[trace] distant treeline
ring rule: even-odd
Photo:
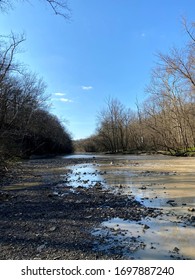
[[[118,99],[109,99],[107,103],[107,107],[101,111],[98,117],[98,124],[96,134],[89,138],[78,141],[75,144],[76,149],[91,152],[98,152],[102,151],[114,153],[121,152],[154,151],[161,150],[173,155],[195,155],[195,33],[194,23],[188,25],[183,19],[183,26],[187,35],[188,41],[182,49],[176,48],[171,49],[168,54],[159,53],[156,67],[152,70],[151,81],[146,90],[148,97],[142,104],[136,104],[138,109],[134,111],[124,106]]]
[[[45,93],[45,85],[43,81],[34,74],[28,72],[21,64],[16,61],[16,54],[20,45],[24,40],[23,36],[16,36],[13,34],[9,36],[0,38],[0,157],[1,165],[4,160],[16,157],[28,157],[34,154],[41,155],[48,154],[71,153],[73,148],[71,136],[67,131],[63,124],[59,121],[57,117],[53,115],[48,111],[47,100]]]

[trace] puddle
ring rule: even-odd
[[[98,165],[94,164],[79,164],[77,165],[68,167],[70,171],[67,178],[68,184],[73,188],[80,188],[78,187],[87,188],[91,188],[96,186],[96,187],[101,185],[101,187],[105,186],[105,181],[103,177],[101,176],[105,173],[97,169],[98,167]]]
[[[134,195],[136,199],[147,207],[153,207],[162,208],[166,211],[174,211],[178,214],[184,214],[188,213],[188,209],[195,207],[195,176],[191,176],[191,179],[188,174],[178,175],[169,174],[167,175],[163,175],[156,173],[150,175],[146,177],[142,174],[136,173],[130,176],[126,176],[126,173],[120,174],[120,175],[114,172],[111,172],[111,178],[105,179],[111,186],[113,183],[117,185],[117,178],[118,180],[118,184],[121,184],[123,187],[120,191],[128,194],[130,191]]]
[[[148,207],[161,208],[164,215],[154,219],[145,219],[140,222],[126,221],[116,218],[103,223],[99,228],[94,230],[92,233],[97,239],[94,245],[94,250],[98,250],[117,255],[121,255],[127,259],[135,258],[136,259],[195,259],[195,221],[193,209],[195,209],[195,159],[180,159],[161,157],[121,157],[119,161],[113,164],[111,155],[107,161],[100,164],[96,158],[97,163],[71,166],[68,182],[75,189],[79,187],[88,188],[95,187],[99,184],[103,187],[117,195],[120,194],[132,195],[143,204]]]
[[[109,254],[121,255],[126,259],[140,259],[144,260],[151,259],[190,259],[194,259],[194,227],[189,227],[187,231],[184,224],[180,224],[172,218],[168,218],[164,216],[157,220],[152,218],[148,219],[144,219],[139,222],[126,221],[119,218],[115,218],[101,224],[100,228],[95,229],[92,233],[96,238],[97,240],[94,245],[94,250],[105,252]]]

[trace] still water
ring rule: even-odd
[[[105,242],[95,245],[98,250],[106,251],[113,250],[114,245],[116,252],[118,247],[121,253],[121,247],[125,258],[129,259],[133,258],[138,259],[195,259],[195,218],[194,214],[195,206],[195,158],[177,158],[158,155],[159,156],[150,156],[146,155],[140,156],[110,156],[84,155],[85,158],[89,157],[94,159],[93,163],[70,166],[71,171],[69,177],[69,182],[75,189],[80,186],[88,188],[94,187],[97,183],[101,183],[101,186],[117,195],[121,194],[134,195],[136,200],[149,207],[156,207],[162,209],[163,215],[157,218],[147,218],[139,222],[125,221],[116,217],[103,223],[91,233],[95,236],[104,238]],[[83,155],[73,155],[72,157],[83,158]],[[136,238],[137,242],[132,243],[132,238]],[[145,225],[148,230],[143,230]]]

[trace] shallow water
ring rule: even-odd
[[[123,256],[127,259],[186,259],[184,258],[194,259],[194,228],[190,226],[187,230],[183,225],[178,225],[176,221],[169,219],[165,216],[157,220],[153,218],[148,219],[144,219],[139,222],[126,221],[119,218],[115,218],[102,223],[101,227],[91,233],[96,236],[107,238],[107,240],[103,243],[98,244],[97,250],[110,252],[113,248],[114,243],[120,253],[122,252]],[[149,228],[144,229],[146,224]],[[118,244],[116,246],[116,239],[118,240]],[[115,236],[117,231],[117,237]]]
[[[75,189],[80,186],[89,188],[96,186],[99,182],[102,187],[108,189],[117,195],[124,194],[134,195],[136,199],[146,206],[153,207],[157,207],[162,209],[163,215],[157,218],[153,219],[152,218],[143,220],[139,223],[135,222],[122,220],[117,217],[104,223],[97,229],[92,232],[95,236],[103,237],[104,242],[95,244],[95,248],[99,250],[111,252],[119,250],[125,258],[146,259],[195,259],[195,221],[191,222],[186,222],[194,215],[191,211],[195,206],[195,158],[177,158],[162,156],[106,156],[106,161],[100,164],[101,156],[97,156],[89,155],[95,159],[93,164],[76,165],[70,167],[71,171],[68,180]],[[148,229],[144,230],[143,225],[147,225]]]
[[[69,175],[67,179],[68,181],[68,183],[71,187],[76,188],[80,187],[89,188],[94,187],[97,183],[101,183],[102,186],[105,182],[105,181],[102,175],[103,175],[103,172],[97,169],[99,165],[93,164],[79,164],[77,165],[69,166],[70,171]]]

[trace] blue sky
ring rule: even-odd
[[[18,56],[19,60],[28,66],[30,70],[37,73],[47,84],[47,94],[51,95],[49,101],[52,105],[50,111],[59,117],[62,121],[66,120],[66,126],[74,139],[84,138],[92,135],[95,131],[97,120],[97,116],[106,105],[106,99],[111,98],[117,98],[125,105],[133,109],[137,98],[141,103],[146,97],[145,88],[150,80],[151,71],[155,64],[157,51],[166,53],[172,46],[181,47],[187,39],[181,23],[181,17],[185,16],[189,22],[194,21],[195,9],[195,0],[189,0],[69,0],[69,6],[72,11],[72,17],[70,21],[66,21],[61,17],[54,15],[49,7],[44,1],[34,0],[25,2],[17,2],[14,9],[4,14],[0,14],[0,35],[5,35],[11,32],[25,34],[26,39],[22,47],[23,51]]]

